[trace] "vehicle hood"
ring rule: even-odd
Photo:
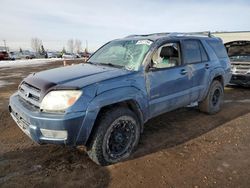
[[[233,56],[250,55],[250,41],[231,41],[233,42],[229,42],[224,44],[227,50],[228,54],[229,57]]]
[[[86,64],[77,64],[79,65],[75,65],[58,68],[53,69],[32,74],[23,80],[26,82],[42,90],[46,90],[52,87],[73,88],[81,88],[85,86],[105,80],[124,75],[130,74],[131,72],[132,71],[105,66]]]

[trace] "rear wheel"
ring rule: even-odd
[[[129,157],[133,150],[137,145],[139,140],[140,134],[140,127],[138,119],[134,113],[130,110],[125,108],[116,108],[107,111],[101,115],[98,121],[96,130],[95,131],[90,144],[88,147],[88,154],[91,159],[98,164],[103,165],[107,165],[121,161]]]
[[[207,95],[205,99],[203,101],[199,102],[199,107],[200,111],[210,114],[214,114],[220,111],[223,102],[224,94],[224,89],[222,83],[217,80],[214,80],[211,85]]]

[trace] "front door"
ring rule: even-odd
[[[190,77],[190,70],[187,65],[183,64],[181,56],[180,43],[178,42],[172,42],[170,43],[166,43],[162,45],[153,53],[152,62],[152,66],[147,74],[146,78],[147,78],[146,82],[149,95],[149,104],[150,114],[151,118],[158,115],[171,110],[190,104],[190,89],[192,86],[192,81]]]

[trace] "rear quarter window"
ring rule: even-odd
[[[222,42],[218,41],[214,41],[210,40],[212,41],[207,41],[208,45],[213,49],[218,58],[224,58],[228,57],[227,52],[224,45],[223,46]]]
[[[201,55],[202,61],[203,62],[207,62],[209,60],[206,52],[202,44],[199,42]]]

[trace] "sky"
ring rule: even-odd
[[[211,0],[207,1],[199,0],[126,0],[119,1],[111,0],[91,0],[87,1],[83,0],[0,0],[0,46],[3,46],[3,39],[11,49],[31,49],[31,39],[36,37],[42,40],[46,50],[62,50],[63,46],[67,49],[67,41],[70,39],[81,39],[84,49],[87,39],[89,51],[94,51],[106,42],[132,34],[142,34],[160,32],[225,31],[250,31],[250,0]]]

